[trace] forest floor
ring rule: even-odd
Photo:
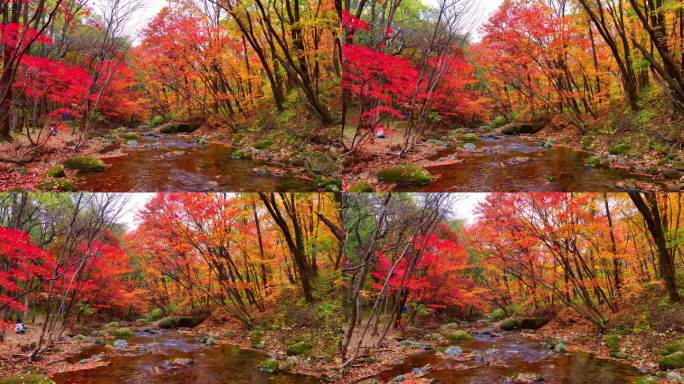
[[[43,180],[49,168],[59,164],[65,160],[76,155],[90,155],[100,151],[106,147],[108,143],[96,140],[87,140],[76,152],[72,148],[78,140],[77,135],[73,135],[69,129],[59,131],[57,136],[51,137],[46,141],[40,140],[45,144],[37,146],[32,145],[25,134],[15,136],[13,143],[0,143],[0,159],[10,160],[12,161],[0,161],[0,189],[5,191],[26,189],[27,190],[35,190],[37,185]]]

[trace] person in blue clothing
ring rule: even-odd
[[[20,334],[25,334],[26,332],[26,328],[21,319],[19,318],[18,318],[15,324],[14,329],[15,333]]]

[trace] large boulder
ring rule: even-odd
[[[503,320],[499,325],[499,329],[510,331],[510,330],[527,329],[539,329],[550,321],[550,318],[541,316],[532,317],[510,318]]]
[[[532,134],[537,132],[543,129],[548,123],[543,121],[539,122],[515,122],[501,127],[501,133],[506,135],[525,134]]]
[[[200,316],[174,316],[162,319],[159,323],[159,327],[163,329],[188,328],[193,328],[203,322],[205,318]]]
[[[198,122],[171,122],[163,125],[159,127],[159,131],[166,134],[185,133],[189,133],[193,132],[203,125],[203,122]]]

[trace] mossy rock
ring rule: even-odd
[[[650,375],[646,375],[641,377],[636,381],[636,384],[657,384],[657,381]]]
[[[141,138],[141,137],[138,133],[134,132],[128,132],[124,134],[122,136],[125,141],[136,140],[140,140]]]
[[[507,331],[520,329],[521,324],[521,320],[516,318],[509,318],[504,320],[500,323],[499,328]]]
[[[134,335],[134,333],[132,329],[127,327],[122,327],[124,328],[117,328],[110,331],[110,334],[118,338],[125,338],[130,337]]]
[[[255,143],[255,148],[261,150],[263,150],[270,147],[274,144],[274,140],[272,139],[264,139]]]
[[[627,359],[628,357],[628,355],[627,354],[620,351],[615,351],[611,350],[609,353],[610,356],[616,359]]]
[[[288,356],[292,356],[299,355],[303,354],[307,352],[311,349],[311,345],[306,341],[298,341],[288,346],[286,352]]]
[[[65,172],[63,167],[59,166],[53,166],[47,171],[46,176],[54,178],[62,178],[66,176]]]
[[[120,326],[120,322],[118,321],[114,321],[107,323],[103,326],[106,328],[118,328]]]
[[[684,368],[684,351],[678,351],[673,353],[662,358],[659,365],[661,369],[666,370],[671,369],[675,369]]]
[[[604,337],[604,341],[605,341],[610,351],[619,351],[620,347],[620,339],[619,335],[613,334],[609,334]]]
[[[476,143],[480,141],[480,139],[478,135],[472,133],[468,133],[461,138],[461,141],[464,143]]]
[[[42,181],[37,185],[37,189],[43,191],[50,191],[71,192],[76,191],[76,187],[75,187],[74,183],[66,179],[52,179],[50,180],[46,180]]]
[[[367,182],[358,182],[353,184],[353,185],[349,187],[348,192],[355,193],[369,193],[374,192],[374,190],[371,184]]]
[[[666,356],[676,352],[680,351],[684,352],[684,335],[668,344],[662,349],[660,353],[662,356]]]
[[[77,156],[70,159],[64,160],[64,166],[69,169],[76,170],[83,172],[102,172],[106,170],[106,166],[104,162],[100,159],[96,157],[90,156]]]
[[[601,162],[600,158],[596,156],[591,156],[585,160],[584,164],[588,167],[594,168],[599,166]]]
[[[42,375],[28,374],[30,375],[21,375],[11,376],[3,378],[0,378],[0,384],[55,384],[55,382],[51,380],[47,377]]]
[[[430,184],[433,180],[433,176],[426,170],[411,164],[409,165],[403,165],[386,168],[378,172],[377,176],[380,181],[386,183],[394,183],[401,186],[414,185],[423,185]]]
[[[249,160],[251,159],[251,155],[248,153],[246,153],[242,150],[239,149],[232,152],[230,157],[234,160],[243,160],[241,159]]]
[[[272,358],[268,358],[260,362],[259,366],[259,370],[263,372],[270,373],[274,373],[278,370],[279,366],[278,361]]]
[[[612,146],[609,151],[610,154],[615,155],[621,155],[625,153],[630,150],[630,145],[626,143],[621,143]]]
[[[255,349],[259,349],[263,347],[261,343],[263,335],[264,334],[260,331],[258,330],[254,330],[249,333],[249,335],[251,346],[251,347]]]
[[[472,336],[469,332],[462,330],[458,330],[460,331],[453,332],[448,334],[447,337],[448,340],[453,343],[463,342],[467,341],[472,340]]]
[[[159,327],[163,329],[188,328],[193,328],[203,322],[205,318],[198,316],[180,316],[178,317],[169,317],[162,319],[159,323]]]
[[[333,157],[325,153],[319,152],[309,152],[304,155],[304,166],[308,174],[332,177],[337,175],[339,172],[339,168],[337,163]]]

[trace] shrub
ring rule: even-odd
[[[499,321],[503,319],[506,315],[503,309],[499,308],[497,308],[490,313],[489,318],[493,321]]]
[[[123,135],[123,139],[126,141],[135,140],[140,140],[141,138],[141,137],[138,133],[134,132],[128,132]]]
[[[492,120],[491,124],[490,124],[492,128],[498,128],[506,124],[506,118],[502,116],[497,116]]]
[[[148,318],[150,321],[155,321],[160,319],[163,315],[163,311],[159,308],[154,308],[151,312]]]

